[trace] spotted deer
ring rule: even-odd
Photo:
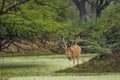
[[[72,66],[72,61],[74,66],[77,58],[77,64],[79,64],[79,59],[81,51],[81,48],[78,44],[77,46],[77,42],[73,45],[71,47],[67,47],[66,43],[64,39],[64,36],[63,38],[63,42],[62,46],[64,49],[66,55],[70,63],[70,66]]]

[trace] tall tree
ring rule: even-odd
[[[100,17],[101,15],[101,11],[107,7],[109,5],[112,0],[85,0],[95,9],[96,13],[96,17]]]
[[[86,0],[73,0],[73,1],[79,10],[80,18],[83,19],[86,15],[87,14],[86,11],[86,6],[85,8],[86,4]]]
[[[84,17],[90,13],[87,13],[87,12],[88,4],[89,4],[91,5],[88,7],[92,7],[91,11],[92,10],[95,10],[95,12],[94,12],[96,17],[100,17],[101,15],[102,10],[106,8],[113,0],[73,0],[73,1],[77,7],[79,11],[80,17],[82,20],[83,18]],[[87,4],[85,3],[89,3]],[[86,8],[86,6],[87,6],[87,7]]]

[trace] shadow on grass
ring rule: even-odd
[[[21,68],[34,67],[40,66],[41,67],[47,66],[48,65],[44,62],[38,63],[31,62],[29,63],[27,62],[21,62],[17,63],[1,63],[0,65],[0,69],[8,69]]]

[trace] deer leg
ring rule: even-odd
[[[72,60],[69,56],[68,58],[70,66],[72,66]]]
[[[76,57],[77,61],[77,64],[79,64],[79,56]]]
[[[69,60],[69,63],[71,67],[72,65],[72,60]]]
[[[73,58],[73,65],[75,65],[75,58]]]

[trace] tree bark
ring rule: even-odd
[[[85,8],[86,4],[86,0],[73,0],[73,1],[79,10],[80,19],[83,20],[87,14],[86,11],[86,6]]]

